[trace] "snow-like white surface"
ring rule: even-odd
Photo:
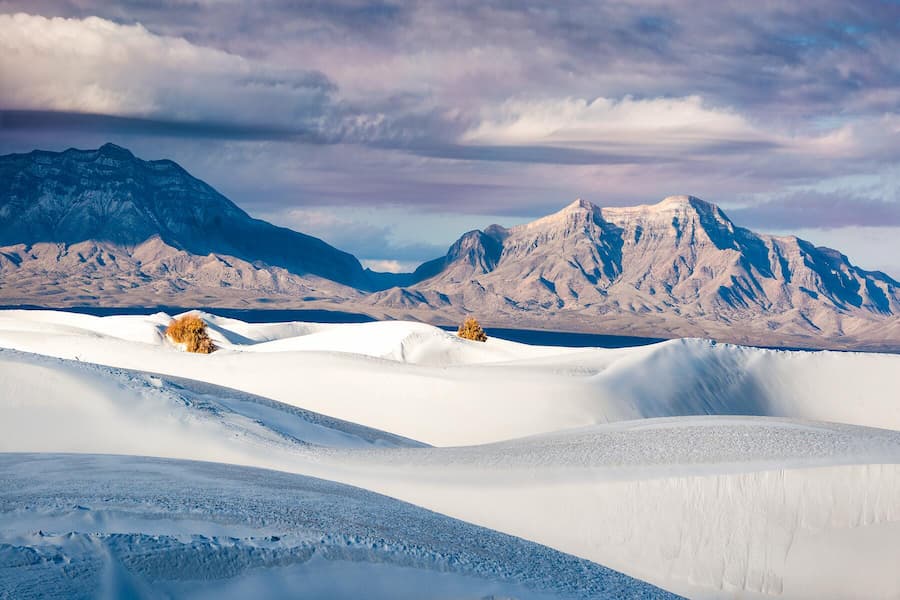
[[[854,589],[864,584],[868,598],[894,598],[900,591],[900,581],[894,568],[900,554],[900,434],[856,427],[754,418],[720,417],[682,417],[602,426],[479,447],[429,449],[370,456],[351,467],[346,460],[333,471],[339,479],[395,496],[443,513],[540,542],[598,562],[690,597],[781,595],[788,598],[854,597]],[[859,553],[851,549],[866,539]]]
[[[563,429],[636,418],[712,414],[731,414],[789,417],[900,429],[900,356],[827,352],[785,352],[718,344],[702,340],[677,340],[646,347],[609,350],[533,347],[492,338],[486,343],[469,342],[434,327],[417,323],[388,322],[342,325],[281,324],[254,325],[207,315],[213,339],[223,349],[207,357],[180,352],[162,336],[169,316],[99,318],[47,311],[1,311],[0,316],[0,347],[124,368],[174,375],[232,388],[438,446],[486,443]]]
[[[1,450],[11,451],[28,447],[36,451],[116,452],[128,454],[179,457],[187,455],[197,459],[245,464],[249,447],[261,458],[288,447],[292,452],[308,444],[349,448],[381,446],[420,446],[417,442],[350,423],[344,422],[244,393],[188,380],[181,380],[4,350],[0,354],[0,409],[3,415]]]
[[[604,565],[689,597],[845,597],[894,598],[900,593],[900,479],[900,357],[891,355],[778,352],[689,340],[619,350],[539,348],[491,339],[485,344],[467,342],[429,326],[402,322],[355,325],[283,324],[255,325],[204,315],[221,350],[206,357],[179,352],[160,335],[168,316],[93,318],[59,313],[0,311],[0,346],[18,350],[0,350],[0,451],[104,453],[204,460],[267,468],[361,487]],[[0,533],[52,522],[52,533],[95,531],[64,516],[53,516],[15,494],[0,497]],[[99,533],[164,534],[142,521],[124,521],[108,516],[91,519],[113,525]],[[236,528],[227,533],[169,515],[155,526],[189,523],[185,531],[205,536],[246,535]],[[307,562],[284,571],[282,582],[313,579]],[[249,573],[242,581],[251,587],[273,582]],[[379,577],[366,565],[359,577]],[[17,548],[45,542],[30,537]],[[451,569],[464,583],[469,572]],[[76,537],[77,544],[105,544]],[[44,490],[63,484],[51,479]]]
[[[232,598],[261,597],[417,599],[512,597],[532,600],[655,597],[662,591],[605,568],[526,541],[451,519],[371,492],[303,476],[224,465],[119,456],[0,454],[0,592],[16,598],[154,598],[161,597]]]

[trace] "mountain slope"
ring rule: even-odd
[[[883,273],[861,270],[836,250],[818,248],[799,238],[762,235],[734,225],[720,208],[691,196],[674,196],[654,205],[604,209],[579,199],[557,213],[510,229],[494,225],[483,231],[466,232],[441,261],[433,262],[434,275],[409,289],[380,292],[369,299],[373,304],[407,309],[424,306],[477,312],[490,322],[526,322],[529,311],[576,329],[600,328],[606,323],[638,333],[709,336],[734,341],[777,344],[783,341],[873,335],[879,339],[892,339],[900,345],[897,317],[900,312],[900,284]]]
[[[497,225],[464,233],[443,257],[422,264],[414,273],[392,274],[364,270],[356,258],[318,239],[251,218],[235,204],[169,160],[143,161],[119,146],[107,144],[97,150],[37,151],[0,157],[0,304],[186,306],[335,308],[385,317],[451,323],[474,311],[487,325],[660,337],[701,337],[759,345],[900,350],[900,284],[883,273],[861,270],[840,253],[791,236],[761,235],[735,225],[718,207],[691,196],[672,196],[655,205],[602,208],[580,199],[554,214],[510,229]]]
[[[156,235],[134,247],[120,246],[110,242],[87,241],[68,244],[56,243],[17,244],[0,248],[0,296],[3,304],[16,305],[37,304],[59,306],[80,306],[94,304],[106,306],[154,306],[170,303],[186,306],[236,306],[258,303],[272,305],[321,299],[361,297],[360,291],[317,276],[294,274],[286,270],[219,254],[195,255],[168,245]]]
[[[361,289],[369,289],[371,282],[356,258],[315,238],[253,218],[205,183],[193,177],[171,160],[143,161],[125,149],[109,143],[96,150],[70,149],[60,153],[40,151],[0,156],[0,247],[16,244],[104,242],[128,249],[157,236],[167,245],[194,255],[204,256],[214,253],[283,268],[297,275],[314,275]]]

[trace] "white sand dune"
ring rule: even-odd
[[[122,456],[30,454],[0,454],[0,580],[0,591],[13,590],[15,598],[199,598],[296,597],[318,599],[394,599],[514,597],[531,600],[665,597],[663,591],[598,565],[535,544],[455,520],[371,492],[313,478],[228,465]],[[10,514],[10,506],[28,506]]]
[[[429,325],[396,322],[337,325],[282,324],[254,325],[207,315],[214,338],[223,349],[209,356],[185,355],[165,340],[162,332],[170,317],[160,314],[147,317],[93,317],[45,311],[0,311],[0,347],[118,367],[178,376],[228,387],[439,446],[486,443],[563,429],[636,418],[712,414],[775,416],[900,429],[900,355],[826,352],[786,352],[717,344],[703,340],[677,340],[644,347],[611,350],[534,347],[491,338],[486,344],[465,341]]]
[[[17,350],[0,350],[0,451],[102,453],[202,460],[268,468],[357,486],[598,563],[690,597],[853,598],[893,598],[900,595],[900,580],[894,567],[900,560],[900,357],[891,355],[779,352],[688,340],[620,350],[539,348],[497,340],[466,342],[428,326],[401,322],[352,325],[279,324],[253,325],[207,315],[220,350],[206,357],[180,353],[160,335],[168,316],[95,318],[46,312],[0,312],[0,346]],[[6,499],[0,514],[0,534],[24,516],[21,500]]]

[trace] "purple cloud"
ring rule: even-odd
[[[579,195],[604,205],[652,202],[672,193],[690,193],[727,206],[752,196],[761,203],[728,211],[739,224],[765,228],[862,226],[897,226],[896,164],[900,143],[900,4],[880,0],[748,3],[731,0],[693,4],[644,0],[625,3],[462,1],[420,0],[405,2],[263,0],[259,2],[105,2],[98,0],[0,0],[0,12],[7,13],[0,32],[0,152],[97,146],[108,140],[127,146],[146,158],[173,158],[255,214],[396,205],[417,212],[496,215],[523,218],[549,213]],[[431,251],[392,246],[384,233],[387,222],[375,222],[374,229],[358,232],[373,259],[399,259]],[[847,190],[844,195],[797,193],[812,187]],[[865,188],[847,182],[866,180]]]
[[[852,193],[833,192],[835,193],[803,193],[790,195],[743,208],[731,209],[727,211],[732,220],[745,227],[766,229],[835,228],[852,226],[875,227],[900,227],[900,202],[893,202],[859,196]]]

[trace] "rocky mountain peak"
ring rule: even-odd
[[[559,212],[569,213],[573,212],[588,211],[592,211],[597,208],[594,204],[586,200],[578,198],[565,207]]]
[[[529,235],[536,235],[567,236],[575,232],[590,228],[600,217],[600,208],[585,200],[577,199],[557,212],[528,223],[516,226],[506,230],[508,234],[514,236],[529,232]]]
[[[699,204],[703,207],[708,207],[713,205],[693,196],[687,195],[673,195],[665,198],[653,206],[657,208],[697,208]]]
[[[730,221],[725,214],[717,205],[693,196],[684,195],[668,196],[657,204],[652,206],[656,211],[663,212],[671,212],[684,214],[688,214],[702,218],[712,219],[724,223]]]
[[[124,160],[132,159],[136,158],[132,152],[125,148],[112,143],[104,143],[97,151],[97,153],[103,156],[111,157]]]
[[[686,218],[697,219],[705,218],[723,222],[730,222],[726,215],[717,205],[689,195],[675,195],[667,197],[655,204],[647,204],[632,206],[625,206],[605,207],[600,209],[605,217],[612,220],[633,221],[638,220],[668,222],[675,218],[679,218],[683,223]]]
[[[695,324],[741,323],[749,329],[759,328],[763,337],[778,329],[794,335],[842,335],[843,327],[865,327],[900,312],[900,290],[896,281],[882,274],[860,270],[839,252],[814,246],[796,238],[761,235],[735,225],[718,206],[689,195],[670,196],[657,203],[626,207],[601,208],[580,198],[552,215],[507,229],[492,228],[493,235],[477,231],[466,233],[453,247],[434,274],[416,285],[412,291],[433,294],[435,298],[451,298],[470,311],[487,304],[512,312],[537,310],[550,313],[594,315],[633,315],[635,319],[660,319]],[[497,240],[498,260],[483,260],[494,256],[486,239]]]
[[[315,238],[252,218],[227,198],[171,161],[146,161],[136,157],[128,149],[109,143],[93,150],[70,149],[64,152],[35,151],[31,153],[0,156],[0,245],[48,243],[74,244],[87,241],[104,242],[132,248],[156,236],[168,245],[195,255],[222,254],[285,269],[297,275],[311,274],[362,289],[372,289],[376,284],[364,271],[356,258]]]

